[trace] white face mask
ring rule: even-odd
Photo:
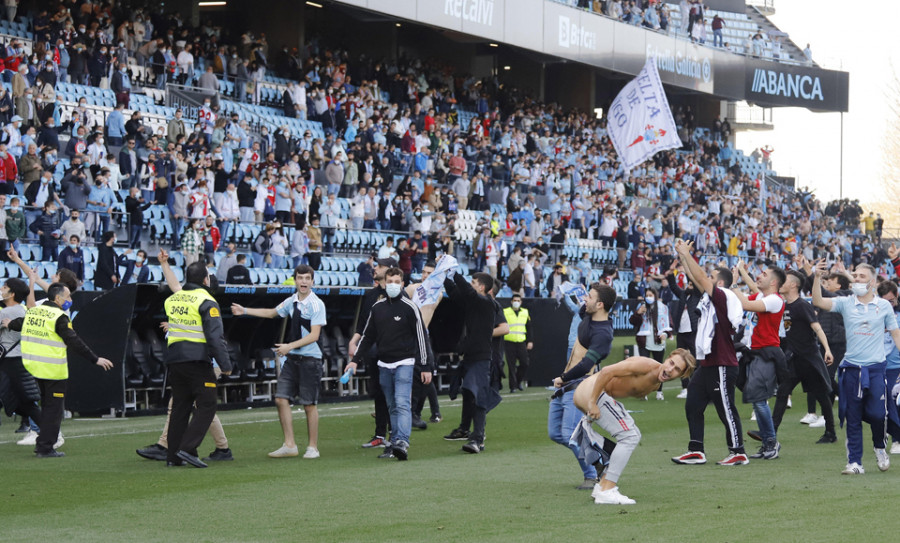
[[[655,298],[651,296],[650,297],[646,297],[645,300],[647,304],[651,304],[655,303]]]
[[[385,290],[387,294],[390,298],[395,298],[399,296],[402,290],[402,285],[397,283],[390,283],[385,286]]]
[[[858,297],[864,296],[869,292],[869,287],[867,283],[858,283],[854,282],[851,287],[852,293]]]
[[[521,302],[512,302],[511,304],[512,308],[517,309],[519,309],[521,305]]]

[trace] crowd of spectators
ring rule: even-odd
[[[701,131],[690,106],[673,106],[684,148],[661,153],[629,173],[618,161],[603,118],[541,102],[496,79],[459,74],[442,61],[404,57],[380,60],[312,40],[302,51],[283,49],[270,64],[265,36],[246,33],[233,40],[213,24],[193,27],[176,14],[162,15],[161,7],[115,11],[108,5],[68,1],[34,16],[34,53],[29,59],[12,39],[5,62],[12,71],[12,97],[0,94],[2,204],[0,236],[16,248],[25,237],[38,239],[42,260],[69,262],[87,240],[110,248],[103,277],[93,282],[99,288],[137,279],[147,255],[135,266],[132,251],[142,248],[143,212],[154,203],[169,207],[174,248],[183,252],[185,266],[237,241],[238,223],[266,223],[249,247],[254,266],[281,268],[307,262],[317,269],[323,254],[334,252],[337,228],[390,231],[394,237],[380,251],[396,257],[407,276],[420,272],[424,262],[446,252],[465,258],[524,295],[539,295],[566,280],[587,281],[598,263],[589,253],[569,260],[563,249],[571,236],[596,240],[616,251],[615,266],[660,275],[672,260],[674,238],[694,239],[698,255],[784,260],[799,254],[851,263],[883,261],[874,217],[863,219],[858,203],[842,201],[823,206],[810,192],[792,192],[741,171],[727,120],[716,119]],[[231,65],[242,64],[295,80],[283,92],[283,115],[321,122],[325,137],[249,125],[238,113],[224,115],[214,92],[207,97],[196,121],[185,119],[180,109],[165,128],[155,132],[143,124],[140,112],[125,112],[131,91],[130,66],[156,68],[159,54],[175,56],[175,65],[160,75],[191,83],[197,69],[205,86],[234,75]],[[82,101],[61,126],[53,88],[56,82],[79,81],[105,85],[116,80],[117,107],[105,118]],[[111,228],[127,227],[129,249],[118,254]],[[463,215],[474,221],[475,238],[464,242],[459,235]],[[133,263],[123,278],[112,261]],[[192,55],[190,65],[180,63],[184,52]],[[70,160],[64,169],[59,154]]]

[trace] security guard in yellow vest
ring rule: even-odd
[[[65,395],[68,377],[67,348],[72,348],[86,359],[95,363],[106,371],[113,367],[112,361],[97,356],[74,331],[66,312],[72,304],[70,290],[60,283],[53,283],[47,289],[47,300],[44,304],[28,309],[25,316],[10,322],[9,329],[21,331],[22,364],[35,378],[41,390],[42,405],[39,435],[36,441],[35,452],[38,458],[52,458],[66,456],[63,452],[54,450],[53,446],[57,441],[65,407]]]
[[[180,291],[168,297],[164,304],[168,322],[168,346],[166,361],[173,402],[168,435],[167,466],[180,466],[186,463],[201,468],[208,467],[199,457],[197,451],[216,413],[217,395],[217,382],[212,363],[213,358],[224,375],[231,374],[232,365],[227,351],[219,306],[215,300],[204,288],[210,285],[208,272],[204,263],[196,262],[188,266],[185,275],[186,283]],[[195,402],[197,408],[193,418],[191,414]]]
[[[508,373],[510,393],[524,390],[523,385],[529,363],[529,351],[533,348],[530,316],[528,310],[521,307],[522,299],[518,293],[511,298],[511,307],[504,309],[504,315],[509,326],[511,332],[504,336],[504,342]]]

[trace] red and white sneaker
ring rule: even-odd
[[[746,454],[742,453],[732,453],[721,461],[717,462],[718,465],[726,466],[739,465],[744,465],[749,464],[749,460]]]
[[[705,454],[703,452],[693,451],[688,451],[688,452],[679,456],[672,457],[672,461],[677,464],[705,464],[707,461]]]

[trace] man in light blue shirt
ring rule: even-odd
[[[309,443],[303,458],[311,459],[320,457],[317,447],[318,431],[318,419],[317,402],[323,370],[321,351],[317,343],[321,329],[326,325],[326,311],[324,303],[312,291],[315,272],[310,266],[300,265],[295,268],[294,277],[297,293],[274,308],[246,308],[237,304],[232,304],[232,312],[235,316],[246,315],[264,318],[291,318],[286,343],[276,344],[276,355],[286,357],[279,376],[275,400],[284,436],[284,445],[267,456],[274,458],[294,457],[299,455],[294,435],[290,401],[295,398],[303,405],[307,420]]]
[[[124,103],[119,103],[114,110],[107,118],[107,130],[110,145],[118,147],[123,145],[126,132],[124,117],[123,112],[125,106]]]
[[[876,461],[879,470],[886,471],[890,465],[890,460],[885,448],[885,430],[887,415],[887,389],[885,380],[886,358],[884,334],[889,332],[895,345],[900,347],[900,331],[891,303],[875,295],[876,271],[868,264],[858,264],[853,274],[852,295],[826,299],[822,294],[821,277],[826,270],[823,262],[817,266],[812,291],[813,303],[817,308],[842,314],[847,342],[846,353],[839,367],[840,398],[839,417],[842,423],[846,418],[848,462],[842,474],[863,474],[864,470],[861,464],[862,452],[862,420],[869,423],[872,430]]]

